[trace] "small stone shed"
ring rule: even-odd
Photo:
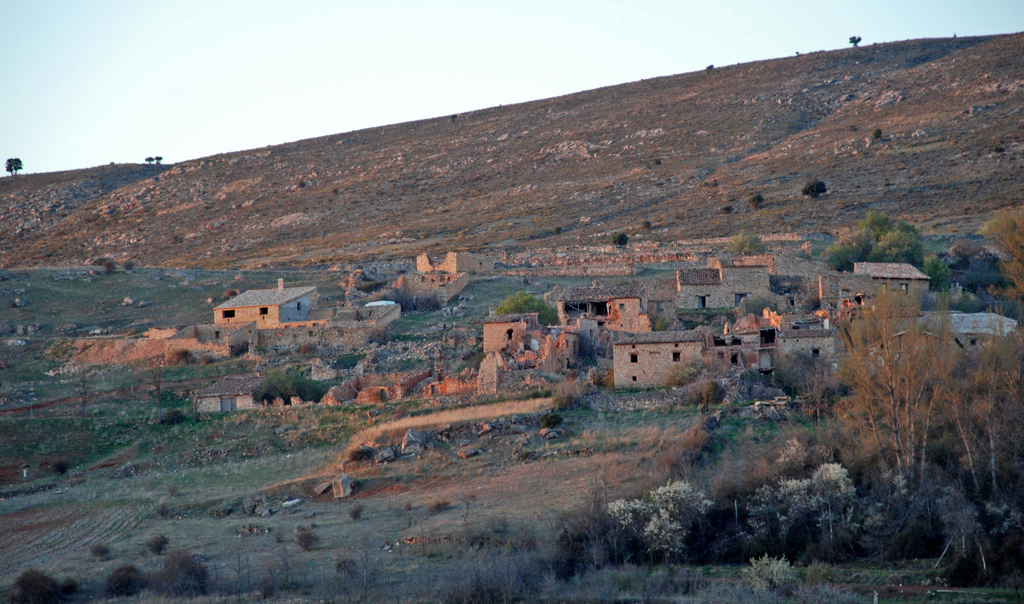
[[[579,285],[563,288],[557,287],[545,297],[555,302],[561,324],[567,326],[574,326],[579,318],[590,318],[596,320],[598,327],[603,329],[639,333],[652,331],[647,308],[648,297],[646,288],[641,284],[605,287],[595,285]]]
[[[199,390],[195,394],[195,398],[198,412],[228,412],[237,410],[252,409],[258,406],[255,395],[260,386],[262,379],[258,377],[226,377],[207,387]]]

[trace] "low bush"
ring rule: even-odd
[[[20,574],[15,583],[11,601],[15,603],[32,604],[47,604],[60,602],[64,599],[65,594],[60,585],[54,578],[36,569],[29,569]]]
[[[295,536],[294,540],[301,550],[308,552],[315,548],[316,544],[319,542],[319,538],[312,529],[305,528],[298,531]]]
[[[139,569],[135,566],[131,564],[126,564],[118,567],[111,572],[106,579],[105,590],[106,595],[113,597],[123,597],[137,595],[145,586],[145,578]]]
[[[816,198],[825,193],[827,193],[827,187],[824,182],[818,180],[814,180],[806,183],[801,191],[803,195],[813,197],[811,198]]]
[[[426,510],[428,515],[435,515],[443,512],[448,510],[452,508],[450,501],[443,499],[441,500],[437,500],[433,502],[428,505]]]
[[[97,558],[103,560],[109,557],[111,551],[108,545],[104,544],[95,544],[90,547],[90,552],[92,556]]]
[[[348,513],[350,518],[354,523],[360,520],[365,507],[361,504],[356,504],[351,507]],[[407,502],[407,508],[409,505]]]
[[[183,412],[179,409],[170,409],[164,413],[160,424],[169,425],[176,425],[184,422],[186,418]]]
[[[179,548],[168,553],[162,567],[154,574],[152,582],[155,589],[164,595],[180,597],[193,597],[206,594],[209,588],[209,575],[207,569],[188,552]]]
[[[555,412],[550,412],[540,416],[540,424],[542,428],[555,428],[563,423],[563,417],[559,414]]]
[[[278,369],[269,372],[257,390],[255,397],[259,400],[268,403],[272,402],[276,397],[288,401],[291,397],[296,396],[306,401],[316,401],[321,399],[325,389],[323,385],[302,375],[299,371],[291,369],[283,370]]]
[[[149,551],[156,555],[161,555],[169,543],[168,537],[162,534],[159,534],[152,537],[146,542]]]
[[[349,451],[347,456],[347,460],[353,462],[365,461],[372,460],[374,456],[374,451],[372,448],[365,446],[359,446]]]
[[[69,471],[71,464],[67,458],[63,456],[59,456],[50,461],[51,468],[59,475],[64,475]]]
[[[187,365],[193,363],[193,355],[189,350],[183,349],[175,349],[167,352],[165,355],[165,364],[172,366]]]
[[[299,347],[299,353],[303,355],[310,355],[316,352],[317,348],[316,344],[312,342],[303,342]]]
[[[763,558],[751,558],[749,567],[742,570],[743,579],[757,589],[765,591],[773,591],[783,584],[793,581],[795,577],[791,564],[783,557],[776,559],[764,554]]]
[[[555,386],[552,393],[553,405],[556,409],[562,410],[571,408],[576,404],[579,399],[580,394],[578,386],[574,380],[567,379]]]

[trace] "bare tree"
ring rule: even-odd
[[[76,386],[78,391],[79,401],[80,429],[84,430],[87,407],[91,399],[92,382],[94,375],[91,371],[88,371],[85,367],[81,367],[77,373],[75,379]]]
[[[144,382],[153,388],[155,402],[158,410],[158,422],[163,423],[163,414],[162,393],[164,382],[164,373],[165,365],[163,356],[151,358],[146,364],[143,375]]]
[[[882,292],[875,300],[873,308],[861,317],[844,326],[841,335],[848,353],[840,365],[840,376],[852,389],[853,416],[866,426],[883,461],[894,466],[906,476],[923,475],[927,454],[927,442],[934,409],[937,402],[945,400],[949,386],[948,377],[954,365],[955,346],[948,334],[948,320],[936,325],[932,332],[918,328],[919,305],[905,297]]]

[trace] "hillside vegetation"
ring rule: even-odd
[[[870,208],[919,225],[927,233],[974,232],[992,211],[1021,203],[1024,33],[1005,36],[908,41],[795,56],[631,83],[540,101],[358,131],[184,162],[173,166],[127,166],[0,179],[0,266],[58,265],[103,256],[169,266],[241,267],[326,263],[458,248],[536,247],[607,242],[610,232],[627,232],[632,243],[732,235],[745,228],[760,233],[833,231],[858,221]],[[97,187],[95,171],[116,169],[127,176]],[[814,198],[800,193],[812,180],[822,180],[828,191]]]

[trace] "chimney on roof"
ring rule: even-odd
[[[279,290],[283,290],[284,288],[284,280],[283,278],[279,278],[278,281],[278,288]]]

